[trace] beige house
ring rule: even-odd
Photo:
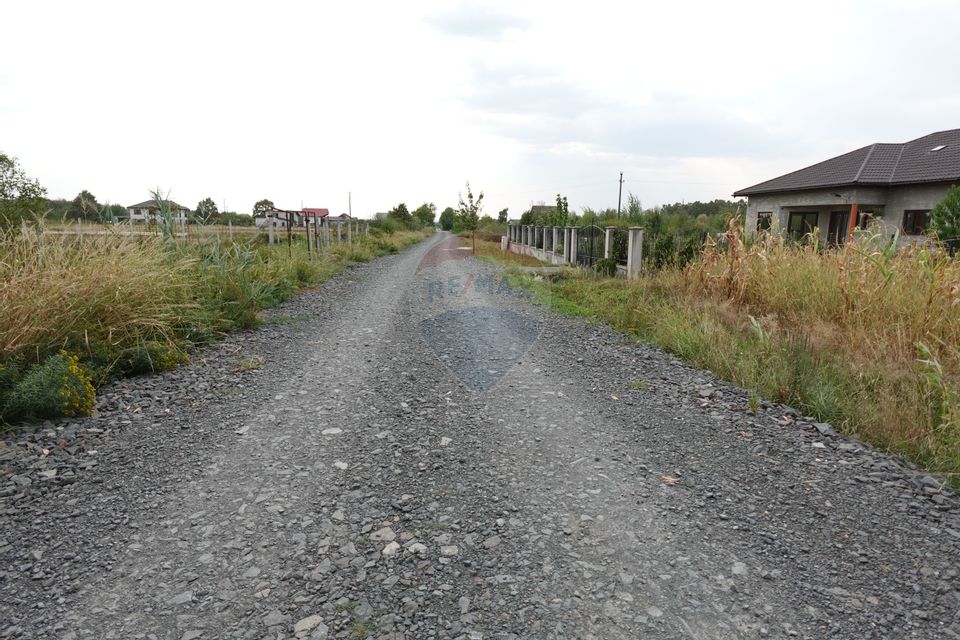
[[[748,198],[746,225],[749,234],[762,229],[775,228],[797,239],[816,230],[823,241],[837,245],[845,243],[857,228],[871,227],[891,236],[900,233],[900,242],[915,242],[923,238],[932,208],[942,199],[953,184],[960,184],[960,128],[935,133],[904,143],[877,143],[738,191],[733,196]]]
[[[160,218],[159,208],[155,200],[149,200],[133,205],[127,207],[128,218],[131,223],[155,223],[159,222]],[[185,224],[189,221],[190,215],[190,209],[168,200],[166,202],[174,216],[174,221],[178,224]]]

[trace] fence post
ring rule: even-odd
[[[352,232],[353,222],[351,221],[348,222],[347,233],[347,240],[348,244],[352,244],[352,238],[353,230]]]
[[[365,237],[369,237],[370,233],[370,227],[369,222],[366,222],[365,225],[364,229],[364,233]]]
[[[274,219],[271,217],[267,217],[268,239],[268,245],[272,246],[274,243]]]
[[[577,248],[578,240],[578,227],[571,227],[571,237],[570,260],[571,264],[576,265],[578,256],[578,246]]]
[[[337,226],[337,241],[339,244],[342,240],[342,223],[338,223]]]
[[[613,236],[615,227],[609,226],[605,228],[605,237],[604,254],[604,258],[607,259],[611,258],[612,254]]]
[[[552,250],[555,255],[557,253],[557,249],[559,234],[559,227],[554,226],[552,229],[553,238],[552,245]]]
[[[643,229],[639,227],[630,227],[628,232],[627,279],[639,278],[642,266]]]
[[[570,259],[570,227],[563,227],[564,242],[563,243],[564,250],[563,257],[563,261],[569,265]]]

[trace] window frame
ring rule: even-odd
[[[930,216],[931,210],[927,209],[906,209],[903,214],[901,228],[904,234],[909,235],[925,235],[930,223]],[[918,225],[918,218],[923,222]]]
[[[773,218],[773,211],[758,211],[757,214],[756,232],[768,231],[772,228]]]
[[[788,234],[796,240],[800,240],[807,235],[813,233],[814,229],[819,229],[819,211],[790,211],[788,218],[788,226],[787,230]],[[795,228],[794,223],[795,216],[801,218],[809,229],[798,233],[799,230]],[[808,220],[812,216],[815,222],[811,225]]]

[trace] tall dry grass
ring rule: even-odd
[[[712,304],[729,304],[736,311],[729,320],[744,328],[746,322],[775,342],[801,342],[819,359],[830,365],[843,380],[849,405],[844,425],[878,444],[931,462],[936,466],[960,467],[960,276],[960,262],[935,245],[906,247],[899,250],[879,235],[862,235],[843,247],[824,251],[813,244],[786,243],[781,237],[766,234],[748,245],[738,226],[731,226],[725,246],[707,248],[703,260],[688,266],[679,281],[688,301],[707,295]]]
[[[88,345],[93,342],[126,343],[140,339],[166,339],[190,303],[192,261],[172,254],[159,238],[132,238],[113,235],[91,236],[81,241],[72,237],[45,235],[41,227],[24,227],[19,233],[7,232],[0,235],[0,362],[21,355],[50,352],[60,348]]]
[[[946,473],[960,487],[960,262],[934,246],[896,250],[882,238],[863,235],[845,247],[827,250],[787,242],[769,235],[748,243],[737,226],[732,226],[723,244],[707,247],[701,259],[682,269],[665,269],[631,281],[571,275],[540,283],[515,275],[512,279],[537,291],[544,301],[568,313],[597,317],[753,391],[757,396],[784,402],[878,446],[909,457],[931,469]]]
[[[320,254],[308,252],[304,235],[294,239],[291,245],[266,246],[259,237],[230,242],[214,236],[188,242],[171,236],[137,236],[111,232],[83,235],[47,233],[42,224],[0,234],[0,422],[30,418],[54,416],[69,407],[26,401],[38,397],[60,398],[61,371],[74,365],[79,383],[96,385],[120,376],[165,369],[187,361],[186,351],[230,331],[257,325],[261,309],[274,306],[302,288],[318,284],[352,261],[366,261],[396,251],[425,237],[425,232],[401,232],[360,238],[324,249]]]

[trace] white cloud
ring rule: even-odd
[[[521,211],[530,201],[551,200],[559,190],[576,206],[615,206],[618,171],[646,204],[727,196],[733,190],[874,141],[898,141],[958,125],[960,60],[952,39],[938,35],[960,17],[956,3],[817,1],[797,5],[763,2],[546,3],[417,2],[413,3],[189,2],[178,0],[157,7],[125,2],[14,3],[4,8],[6,50],[16,52],[0,61],[0,144],[57,196],[70,197],[87,188],[100,198],[127,203],[144,199],[148,188],[160,185],[190,207],[207,195],[240,211],[265,196],[284,206],[326,206],[343,211],[350,190],[356,211],[367,216],[400,202],[453,204],[466,179],[486,193],[487,210]]]

